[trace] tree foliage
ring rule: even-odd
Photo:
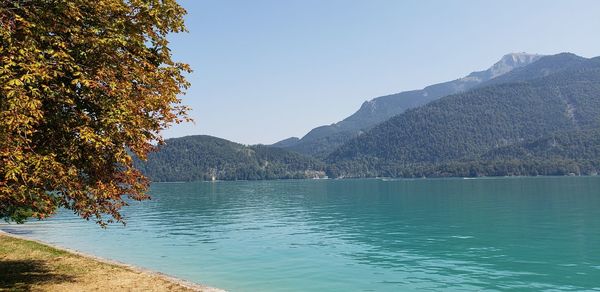
[[[182,74],[190,70],[187,65],[173,61],[168,47],[167,34],[185,31],[183,17],[186,11],[173,0],[1,0],[0,8],[0,217],[21,222],[29,217],[44,218],[50,215],[59,207],[69,208],[85,219],[93,219],[102,224],[123,219],[119,211],[126,203],[127,197],[136,200],[146,199],[147,179],[133,167],[132,154],[144,159],[155,143],[163,142],[159,132],[171,124],[187,120],[186,109],[178,97],[189,85]]]

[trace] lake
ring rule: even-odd
[[[537,177],[529,178],[378,180],[295,180],[281,181],[166,183],[151,185],[152,200],[134,204],[126,209],[128,226],[114,225],[105,230],[65,212],[46,222],[32,221],[24,225],[0,224],[0,229],[101,256],[144,267],[200,283],[233,291],[401,291],[440,290],[600,290],[600,177]]]

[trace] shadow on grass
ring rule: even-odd
[[[0,290],[30,290],[33,285],[60,283],[73,281],[73,277],[50,271],[46,266],[46,262],[39,260],[0,260]]]

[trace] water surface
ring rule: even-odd
[[[394,291],[447,290],[600,290],[600,177],[559,177],[555,178],[534,178],[407,180],[316,180],[156,184],[151,187],[152,201],[134,204],[126,210],[128,225],[101,230],[95,224],[81,221],[66,212],[47,222],[31,222],[24,225],[0,225],[0,229],[163,272],[193,281],[233,291]]]

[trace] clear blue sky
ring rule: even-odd
[[[520,52],[551,54],[569,51],[585,57],[600,56],[600,1],[504,0],[500,1],[460,0],[451,1],[348,0],[179,0],[189,13],[186,18],[189,33],[171,36],[173,53],[177,60],[189,63],[195,71],[189,76],[192,86],[183,101],[194,109],[191,114],[196,123],[176,126],[164,132],[165,138],[205,133],[245,144],[270,143],[292,136],[301,136],[314,127],[339,121],[357,110],[364,101],[378,96],[419,88],[435,83],[456,79],[473,71],[485,69],[507,53]]]

